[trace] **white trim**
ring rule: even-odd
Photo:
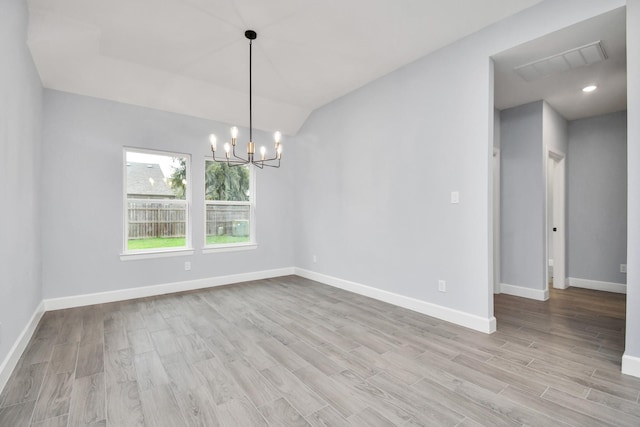
[[[632,356],[625,353],[622,357],[622,366],[621,371],[623,374],[635,376],[636,377],[640,377],[640,357]]]
[[[300,268],[295,268],[295,274],[319,282],[354,293],[372,298],[443,320],[478,331],[486,333],[492,333],[496,331],[496,321],[495,317],[486,318],[435,304],[361,284]]]
[[[549,291],[546,289],[535,289],[519,286],[509,284],[501,283],[500,288],[501,293],[515,296],[537,300],[541,301],[545,301],[549,299]]]
[[[124,260],[123,256],[130,255],[137,255],[131,259],[152,258],[156,256],[146,257],[136,257],[140,252],[130,251],[128,247],[129,224],[128,217],[128,200],[141,200],[145,202],[153,202],[176,203],[185,205],[185,246],[178,248],[184,250],[193,250],[192,223],[192,209],[193,203],[192,199],[191,160],[191,154],[168,151],[123,146],[123,177],[122,186],[123,206],[122,204],[123,232],[122,249],[121,260]],[[186,170],[186,191],[184,199],[149,199],[129,198],[127,192],[127,181],[128,177],[127,166],[127,152],[159,156],[181,158],[185,158]],[[164,256],[174,256],[172,254]]]
[[[183,249],[169,250],[165,249],[165,250],[152,251],[136,252],[132,252],[124,253],[120,254],[120,261],[127,261],[143,259],[147,259],[168,257],[185,256],[189,256],[194,255],[195,252],[194,249]]]
[[[588,289],[618,293],[627,294],[627,288],[626,284],[615,283],[613,282],[598,281],[585,279],[575,278],[570,277],[568,280],[569,286]]]
[[[493,150],[493,220],[493,294],[500,294],[501,259],[501,213],[500,209],[501,203],[500,199],[501,183],[500,181],[501,177],[501,156],[499,148],[494,147]]]
[[[257,249],[256,229],[257,189],[256,183],[257,179],[256,168],[247,165],[249,172],[249,190],[250,192],[248,201],[230,201],[208,200],[204,199],[203,223],[204,237],[205,244],[202,253],[207,254],[219,252],[228,252]],[[245,243],[219,244],[206,245],[207,237],[207,205],[218,205],[223,206],[242,205],[249,206],[249,241]],[[205,176],[207,169],[208,162],[214,163],[213,158],[205,156],[204,161]]]
[[[294,274],[294,267],[284,268],[223,276],[179,282],[168,283],[148,286],[96,293],[49,299],[43,301],[46,311],[56,310],[126,300],[193,290],[226,285],[243,282],[283,276]]]
[[[27,346],[35,331],[37,326],[45,311],[45,305],[43,301],[41,301],[27,324],[9,351],[7,355],[0,365],[0,391],[2,391],[7,383],[13,371],[17,365],[19,360]]]
[[[252,250],[257,249],[258,245],[255,243],[238,243],[234,244],[224,244],[213,246],[207,246],[202,249],[202,254],[207,254],[223,252],[231,252],[247,250]]]
[[[555,226],[559,228],[559,231],[553,235],[553,250],[554,254],[553,275],[553,287],[560,289],[567,289],[566,281],[567,277],[566,266],[567,248],[566,250],[567,234],[566,203],[566,156],[562,152],[549,149],[549,156],[554,162],[553,191],[553,224],[547,226]],[[548,270],[546,276],[548,279]],[[549,235],[547,230],[547,237]]]

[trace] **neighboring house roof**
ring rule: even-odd
[[[127,194],[130,196],[151,196],[167,198],[175,198],[175,194],[165,181],[165,177],[159,165],[157,164],[141,163],[127,162]]]

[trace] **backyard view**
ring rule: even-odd
[[[129,239],[128,244],[129,250],[139,250],[161,248],[182,247],[186,245],[186,239],[182,237],[164,238],[158,237],[153,238],[139,239]],[[207,236],[206,243],[208,245],[235,243],[248,242],[248,236],[228,236],[222,235],[220,236]]]
[[[126,151],[127,223],[127,251],[144,251],[168,248],[187,248],[186,234],[188,217],[188,160],[184,157]],[[205,177],[205,204],[206,210],[205,245],[210,246],[250,242],[250,221],[251,215],[249,167],[230,167],[223,163],[206,162]]]

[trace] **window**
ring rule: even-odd
[[[220,162],[205,161],[205,246],[210,248],[236,246],[246,246],[255,244],[253,227],[254,207],[254,196],[253,173],[249,165],[236,166],[232,167]]]
[[[124,253],[165,252],[191,248],[189,213],[190,198],[189,177],[190,160],[188,155],[183,154],[156,152],[143,150],[125,149],[124,182]]]

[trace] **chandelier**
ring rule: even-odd
[[[231,145],[227,141],[223,146],[226,157],[216,158],[217,140],[215,134],[210,134],[211,149],[213,154],[213,160],[217,162],[223,162],[230,166],[238,166],[248,164],[252,164],[261,169],[265,166],[279,168],[282,155],[281,132],[274,132],[275,148],[275,153],[273,157],[267,158],[267,150],[263,145],[260,149],[260,155],[256,158],[255,147],[252,135],[253,131],[252,124],[252,41],[257,38],[257,33],[252,30],[247,30],[244,35],[249,41],[249,141],[247,144],[247,158],[237,155],[235,150],[237,142],[238,132],[238,128],[234,126],[230,129],[231,137]]]

